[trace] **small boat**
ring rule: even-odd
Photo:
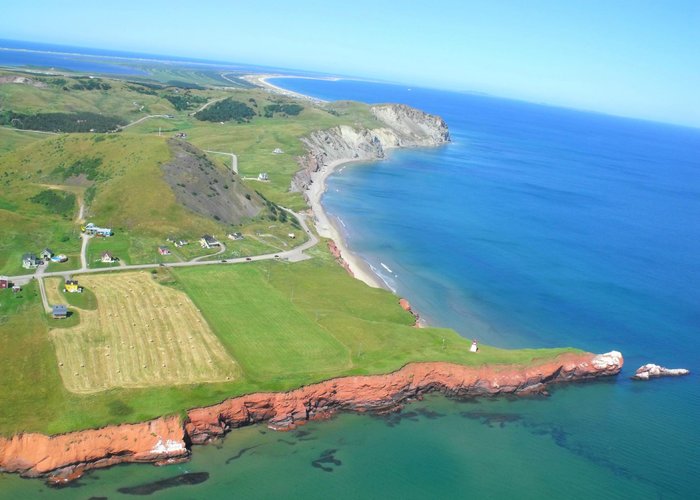
[[[388,272],[393,274],[392,268],[391,270],[387,265],[384,264],[384,263],[380,262],[380,265]]]

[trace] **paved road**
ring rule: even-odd
[[[44,287],[40,277],[60,276],[65,279],[81,274],[88,274],[118,271],[151,269],[161,267],[185,267],[209,265],[220,265],[237,264],[255,261],[282,259],[292,262],[298,262],[311,258],[303,252],[318,244],[319,240],[309,229],[306,222],[306,216],[285,208],[287,212],[296,217],[302,228],[309,238],[306,242],[292,249],[286,251],[246,257],[207,261],[193,261],[157,264],[137,264],[118,267],[89,269],[83,268],[78,270],[55,272],[45,272],[37,270],[37,274],[10,276],[10,280],[18,284],[24,284],[35,278],[39,278],[40,288]]]
[[[206,153],[219,154],[230,156],[232,161],[232,172],[237,175],[238,173],[238,162],[237,157],[236,155],[232,153],[222,152],[218,151],[204,150]]]

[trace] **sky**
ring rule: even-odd
[[[0,38],[199,58],[316,71],[452,90],[483,92],[499,96],[646,119],[700,127],[700,0],[504,0],[414,1],[348,0],[342,2],[305,0],[256,2],[232,0],[202,0],[195,2],[152,0],[105,2],[27,0],[22,2],[4,2],[0,19]]]

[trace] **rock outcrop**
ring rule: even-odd
[[[374,105],[370,109],[377,120],[379,127],[370,129],[365,128],[359,129],[343,125],[326,130],[317,131],[302,139],[307,150],[306,154],[298,159],[301,168],[292,181],[292,190],[304,192],[313,181],[313,174],[332,162],[343,161],[375,160],[384,158],[387,150],[394,148],[409,147],[425,147],[441,145],[450,141],[449,130],[443,119],[408,106],[396,104]]]
[[[619,374],[623,361],[619,352],[598,356],[588,353],[568,353],[552,359],[524,365],[485,365],[473,367],[442,362],[412,363],[391,374],[342,377],[280,393],[257,393],[233,398],[213,406],[190,410],[184,425],[178,417],[161,418],[138,424],[127,424],[52,436],[30,433],[0,439],[0,470],[19,473],[26,477],[48,476],[50,481],[63,482],[78,478],[84,471],[129,462],[169,463],[186,459],[190,455],[189,444],[201,444],[223,435],[234,428],[266,421],[271,428],[281,430],[291,429],[310,420],[328,418],[338,411],[381,412],[396,410],[404,402],[434,391],[457,397],[471,397],[504,394],[530,394],[543,392],[549,384],[591,379]]]
[[[588,353],[562,355],[554,359],[526,366],[488,365],[473,367],[442,362],[412,363],[393,373],[381,375],[342,377],[282,393],[264,393],[234,398],[213,406],[190,411],[186,430],[193,443],[202,443],[223,435],[231,429],[267,420],[269,427],[278,430],[290,429],[309,420],[327,418],[338,411],[383,412],[395,410],[405,401],[421,397],[425,393],[436,391],[455,397],[488,396],[502,394],[529,394],[543,392],[548,384],[597,378],[618,374],[624,361],[619,352],[598,356]]]
[[[670,369],[654,364],[646,364],[637,369],[635,375],[631,377],[634,380],[641,380],[645,381],[652,378],[680,376],[688,375],[690,371],[682,368]]]
[[[81,476],[85,470],[105,467],[121,463],[146,462],[163,464],[186,459],[190,453],[180,418],[176,416],[134,424],[126,424],[51,436],[34,433],[19,434],[9,438],[0,438],[0,470],[7,472],[17,472],[26,477],[36,477],[49,475],[51,481],[57,483],[72,480]]]

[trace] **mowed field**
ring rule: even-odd
[[[80,276],[80,284],[95,295],[98,305],[96,310],[79,309],[80,323],[73,327],[61,328],[60,320],[51,320],[50,335],[56,350],[60,373],[67,390],[76,393],[91,393],[119,387],[127,388],[232,381],[239,376],[239,367],[213,333],[200,313],[188,296],[176,289],[158,284],[146,271],[97,276]],[[58,278],[45,280],[49,303],[67,303],[63,293],[58,291],[61,282]]]

